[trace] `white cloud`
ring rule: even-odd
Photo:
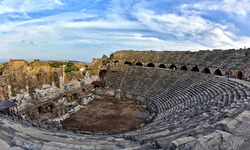
[[[7,58],[22,58],[59,59],[81,59],[87,57],[100,57],[103,53],[107,54],[107,52],[124,49],[145,50],[194,50],[218,48],[226,49],[227,48],[239,48],[244,46],[250,42],[250,38],[236,35],[239,30],[233,23],[228,23],[225,21],[223,25],[203,18],[200,12],[193,13],[193,10],[188,10],[189,5],[182,5],[184,13],[180,14],[169,11],[159,13],[154,10],[148,1],[143,1],[133,6],[132,1],[122,1],[114,0],[107,10],[103,11],[101,15],[97,13],[89,13],[88,11],[78,12],[59,13],[55,15],[36,19],[32,19],[25,21],[13,21],[5,22],[0,24],[0,48],[0,59]],[[18,9],[14,12],[20,12],[25,9],[25,12],[40,11],[40,10],[57,8],[61,6],[61,1],[43,0],[36,11],[34,6],[28,6],[22,2],[23,8],[16,6]],[[200,10],[206,8],[202,6],[206,3],[198,3],[193,6]],[[155,38],[159,35],[166,35],[170,38],[163,39]],[[220,9],[216,6],[222,6],[213,4],[210,9]],[[6,5],[0,2],[0,8]],[[10,8],[14,4],[8,4]],[[236,3],[236,1],[232,1],[231,4]],[[129,20],[128,16],[134,18]],[[35,44],[30,44],[31,40]],[[27,41],[24,43],[20,41]],[[41,8],[43,4],[44,8]]]
[[[250,12],[250,0],[227,0],[217,1],[206,0],[193,4],[184,4],[179,7],[183,10],[188,9],[189,11],[193,9],[196,10],[202,11],[206,10],[210,10],[214,11],[217,10],[226,12],[232,14],[234,14],[240,17],[246,17]]]
[[[20,13],[37,12],[44,10],[49,10],[61,7],[64,4],[59,0],[4,0],[0,2],[0,14],[10,13],[14,13],[16,12]]]

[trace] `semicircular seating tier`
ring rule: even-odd
[[[138,149],[208,149],[225,149],[229,148],[236,149],[247,149],[249,144],[250,132],[248,128],[250,124],[250,109],[249,104],[250,94],[249,85],[243,81],[233,80],[227,80],[221,77],[201,73],[176,70],[171,70],[164,68],[152,68],[136,67],[128,65],[122,65],[120,66],[110,66],[106,75],[106,86],[115,89],[120,89],[125,94],[130,94],[134,97],[140,97],[146,100],[143,105],[146,105],[154,118],[141,126],[138,130],[116,135],[86,135],[74,134],[67,132],[36,128],[27,123],[20,123],[5,117],[1,117],[0,124],[0,144],[6,142],[5,145],[18,146],[27,149],[51,149],[55,148],[74,149],[121,149],[125,148]]]

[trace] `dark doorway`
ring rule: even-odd
[[[172,65],[168,68],[171,69],[176,70],[178,68],[174,65]]]
[[[1,72],[0,70],[0,76],[4,75],[3,74],[2,70]]]
[[[222,76],[222,73],[220,69],[216,69],[214,73],[214,75]]]
[[[118,63],[120,61],[116,61],[113,63]]]
[[[152,63],[150,63],[146,66],[149,67],[154,67],[156,66]]]
[[[211,73],[209,68],[204,68],[202,72],[202,73],[211,74]]]
[[[126,62],[123,64],[127,65],[131,65],[132,67],[132,63],[130,62]]]
[[[199,72],[199,68],[196,66],[192,68],[191,71],[198,72]]]
[[[99,72],[99,77],[102,79],[104,79],[105,75],[106,77],[106,72],[108,71],[105,70],[101,70],[103,71]]]
[[[244,74],[242,71],[238,71],[236,75],[236,78],[242,80],[244,80],[245,79]]]
[[[179,69],[183,70],[187,70],[189,69],[185,66],[183,66]]]
[[[57,72],[54,72],[54,81],[56,86],[59,87],[59,83],[60,85],[59,81],[60,82],[59,80],[59,76]]]
[[[160,63],[159,68],[165,68],[167,67],[163,64],[161,64]]]
[[[42,111],[42,107],[40,107],[42,106],[38,107],[38,112],[40,113],[44,113]]]
[[[73,95],[74,99],[78,99],[78,97],[77,93],[74,93]]]
[[[139,62],[138,63],[137,61],[136,66],[143,66],[143,64]]]

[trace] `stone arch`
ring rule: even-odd
[[[120,61],[114,61],[114,63],[118,63]]]
[[[179,69],[183,70],[187,70],[189,69],[185,66],[183,66]]]
[[[54,81],[56,86],[59,87],[59,83],[60,85],[59,81],[60,82],[59,80],[59,76],[57,72],[54,72]]]
[[[243,71],[239,70],[236,74],[236,78],[242,80],[244,80],[245,79]]]
[[[199,72],[199,68],[196,66],[192,68],[191,71],[198,72]]]
[[[143,66],[143,64],[139,62],[138,63],[137,61],[136,66]]]
[[[103,70],[99,72],[99,75],[100,79],[104,79],[105,75],[106,77],[106,72],[108,71],[105,70]]]
[[[211,73],[209,68],[204,68],[202,72],[202,73],[211,74]]]
[[[174,70],[178,68],[176,66],[172,64],[169,68],[170,69],[174,69]]]
[[[147,66],[148,67],[154,67],[156,66],[152,63],[148,63]]]
[[[159,68],[165,68],[167,67],[163,64],[161,64],[160,63]]]
[[[220,69],[216,69],[214,72],[214,75],[222,76],[222,73]]]
[[[132,63],[128,61],[123,64],[127,65],[131,65],[132,67]]]

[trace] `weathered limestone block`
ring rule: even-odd
[[[227,126],[229,131],[234,134],[240,136],[245,137],[243,138],[249,139],[250,137],[250,111],[245,111],[243,112],[242,112],[239,116],[232,120],[226,123],[226,127]]]
[[[242,145],[245,143],[244,139],[238,136],[222,131],[217,130],[217,131],[214,132],[206,136],[204,136],[198,139],[197,140],[193,147],[190,149],[199,150],[212,150],[210,149],[217,150],[222,150],[220,149],[227,150],[240,150]]]
[[[0,150],[8,150],[10,147],[10,145],[4,141],[0,139]]]
[[[12,147],[7,150],[25,150],[23,148],[19,147]]]
[[[169,149],[173,149],[184,150],[191,149],[194,145],[196,138],[192,137],[184,137],[182,138],[177,139],[173,141],[172,141]]]
[[[94,75],[99,76],[99,72],[101,67],[103,64],[103,63],[102,59],[97,59],[93,58],[92,61],[92,66],[91,75]]]
[[[119,89],[115,91],[115,97],[116,99],[120,99],[121,97],[121,93],[122,93],[120,89]]]
[[[127,93],[126,92],[125,97],[130,100],[133,99],[133,95],[131,93]]]
[[[145,104],[146,102],[146,101],[143,97],[139,96],[137,96],[136,101],[138,101],[140,103]]]
[[[25,139],[19,139],[21,138],[14,137],[14,138],[11,143],[11,145],[14,145],[22,148],[25,149],[40,150],[42,146],[41,144],[36,143],[24,140]]]
[[[106,90],[106,95],[109,96],[114,97],[115,95],[115,90]]]

